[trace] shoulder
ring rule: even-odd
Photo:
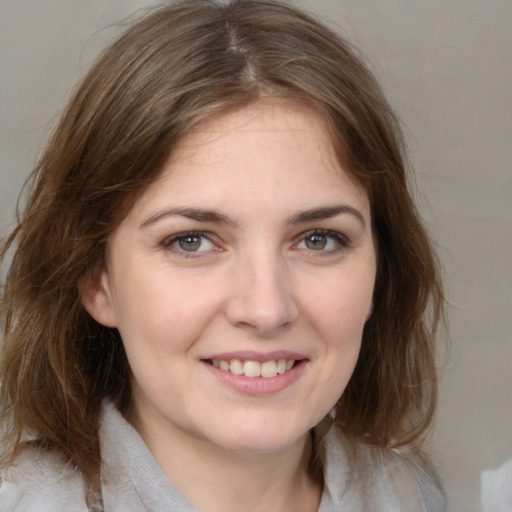
[[[401,512],[443,512],[445,508],[444,498],[440,486],[419,453],[412,449],[403,449],[397,450],[367,445],[363,443],[351,444],[337,428],[331,428],[324,441],[325,459],[325,482],[334,504],[343,509],[358,511]],[[339,510],[335,506],[332,510]]]
[[[48,452],[33,447],[29,447],[24,449],[14,461],[8,466],[0,469],[0,512],[54,512],[58,510],[66,510],[66,512],[87,512],[87,507],[85,503],[85,489],[83,481],[77,471],[64,463],[56,453]]]

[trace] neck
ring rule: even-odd
[[[300,510],[306,512],[317,512],[321,496],[321,485],[311,474],[309,469],[312,450],[312,442],[309,433],[290,446],[278,452],[269,453],[233,451],[214,446],[202,439],[177,435],[175,431],[170,435],[158,435],[147,430],[139,422],[134,423],[171,484],[201,512],[232,512],[242,510],[250,510],[254,512],[290,512]]]

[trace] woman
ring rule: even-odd
[[[443,510],[443,498],[436,475],[419,446],[432,420],[437,395],[433,339],[444,305],[435,255],[409,194],[400,127],[376,82],[347,43],[306,14],[275,1],[234,1],[228,4],[192,0],[166,6],[138,20],[100,57],[73,96],[32,178],[27,207],[2,251],[13,251],[2,304],[4,332],[1,389],[6,446],[0,491],[1,511],[94,510],[116,511],[165,510],[231,511]]]

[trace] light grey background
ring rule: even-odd
[[[303,0],[299,2],[342,30],[360,46],[385,86],[408,131],[418,178],[420,203],[439,245],[447,280],[448,297],[451,303],[452,347],[443,375],[440,408],[433,446],[447,486],[452,512],[475,512],[479,510],[479,477],[481,469],[495,467],[512,455],[512,187],[512,2],[508,0]],[[16,197],[67,95],[96,53],[119,30],[113,24],[139,8],[156,3],[142,0],[0,0],[0,228],[3,235],[11,223]]]

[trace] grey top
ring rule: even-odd
[[[325,464],[324,487],[319,512],[439,512],[445,510],[443,498],[424,472],[408,462],[405,457],[393,451],[362,446],[358,458],[357,469],[350,466],[340,434],[332,428],[325,439]],[[197,512],[192,504],[171,485],[143,440],[135,430],[111,404],[105,404],[100,431],[102,460],[101,477],[103,505],[106,512]],[[78,472],[73,468],[62,463],[56,454],[27,449],[18,458],[15,463],[2,471],[0,490],[0,512],[91,512],[98,509],[86,505],[84,484]]]

